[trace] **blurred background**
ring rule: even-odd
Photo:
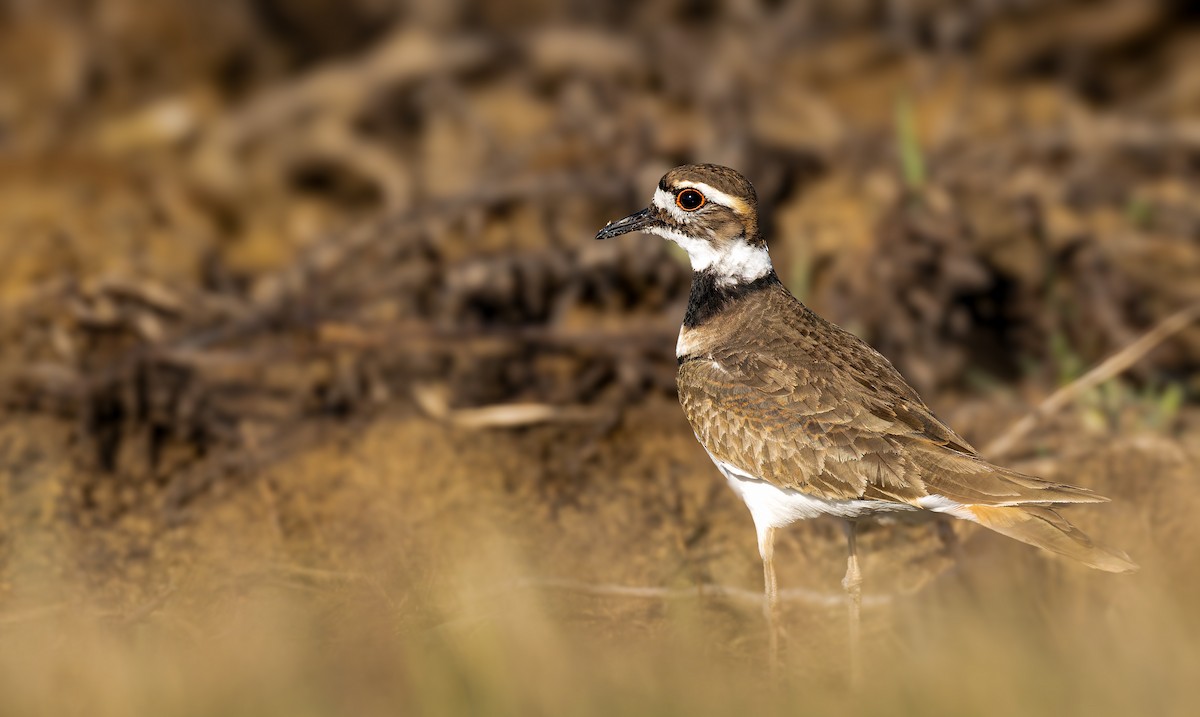
[[[0,0],[0,709],[6,714],[704,714],[755,713],[1190,714],[1200,661],[1200,260],[1200,11],[1183,0],[668,0],[649,2],[314,0]],[[1101,575],[959,525],[957,548],[932,528],[872,526],[863,535],[868,694],[846,694],[841,528],[818,520],[789,529],[777,559],[789,626],[783,674],[768,676],[753,523],[695,441],[674,398],[674,346],[691,276],[684,258],[657,237],[591,240],[600,226],[644,206],[665,169],[694,160],[738,167],[757,187],[779,276],[809,306],[878,346],[950,424],[997,461],[1111,495],[1112,504],[1071,510],[1070,519],[1143,564],[1136,576]],[[1084,377],[1118,351],[1130,364]],[[1063,386],[1070,400],[1036,408]]]

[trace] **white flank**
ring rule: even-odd
[[[749,510],[756,527],[761,554],[768,529],[783,527],[797,521],[828,515],[845,518],[856,518],[877,513],[912,511],[917,508],[908,504],[859,499],[837,500],[825,499],[787,488],[781,488],[752,476],[730,464],[712,457],[710,452],[710,457]]]

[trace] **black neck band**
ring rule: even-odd
[[[703,323],[738,299],[780,283],[775,271],[771,270],[762,276],[751,281],[725,285],[719,284],[715,274],[708,271],[695,272],[693,275],[688,304],[683,323],[684,328],[695,328]]]

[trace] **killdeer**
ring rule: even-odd
[[[759,225],[755,188],[740,173],[722,166],[701,164],[676,167],[661,178],[649,207],[604,227],[595,237],[602,240],[637,231],[659,235],[680,245],[688,254],[693,271],[690,296],[676,348],[678,397],[699,442],[748,508],[755,524],[764,573],[765,610],[770,626],[770,648],[773,664],[778,650],[778,596],[773,554],[776,531],[797,521],[828,514],[847,521],[848,562],[843,584],[848,600],[852,670],[856,671],[862,576],[857,559],[856,524],[860,518],[886,513],[937,514],[974,522],[1002,534],[1108,572],[1129,572],[1137,568],[1123,552],[1097,544],[1055,512],[1060,505],[1108,501],[1089,490],[1020,473],[985,461],[968,442],[939,420],[887,359],[862,340],[816,315],[784,287],[774,271]]]

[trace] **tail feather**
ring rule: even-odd
[[[964,506],[976,522],[994,531],[1023,542],[1070,558],[1097,569],[1117,573],[1135,572],[1139,567],[1122,551],[1096,543],[1084,533],[1063,518],[1051,508],[1039,506],[990,506],[977,504]]]

